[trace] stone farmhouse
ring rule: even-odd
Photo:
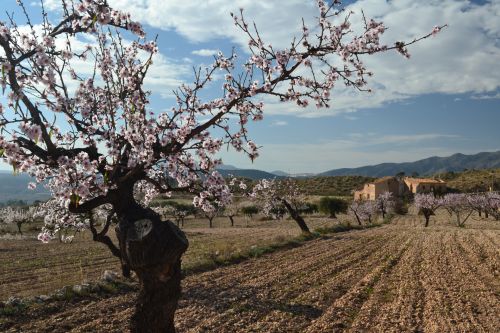
[[[364,185],[363,189],[354,192],[354,200],[375,200],[381,194],[385,192],[391,192],[396,198],[406,194],[427,193],[431,192],[438,193],[444,193],[447,187],[445,181],[432,179],[407,177],[401,178],[388,176],[378,179],[373,182],[365,184]]]
[[[405,177],[404,182],[409,191],[414,194],[419,193],[426,193],[430,192],[437,193],[444,193],[447,187],[445,182],[443,180],[439,180],[422,178],[417,178]]]

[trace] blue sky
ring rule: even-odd
[[[244,168],[256,168],[269,171],[281,170],[293,173],[326,171],[330,169],[388,162],[410,161],[435,155],[446,156],[457,152],[468,153],[500,150],[500,19],[500,0],[486,1],[429,0],[409,1],[358,0],[347,3],[355,11],[354,24],[360,20],[359,9],[363,8],[366,15],[384,21],[389,28],[385,36],[384,41],[407,40],[430,32],[434,26],[448,23],[449,27],[436,37],[422,42],[410,48],[412,57],[409,61],[396,54],[384,54],[366,59],[367,67],[375,73],[371,86],[376,92],[370,95],[343,89],[332,91],[333,100],[331,110],[299,109],[294,104],[278,104],[274,101],[268,101],[264,121],[250,125],[251,136],[261,147],[260,156],[253,164],[244,156],[231,152],[222,154],[225,163]],[[232,23],[229,13],[244,7],[247,19],[254,19],[265,40],[285,48],[295,33],[299,31],[301,16],[310,23],[316,14],[313,0],[213,0],[209,1],[143,0],[108,0],[112,5],[131,12],[133,17],[142,22],[151,38],[157,35],[161,54],[155,62],[153,76],[148,84],[154,95],[152,106],[159,111],[169,109],[173,102],[171,91],[181,82],[192,82],[192,67],[210,63],[212,53],[218,49],[228,54],[234,46],[242,59],[246,57],[245,47],[246,41]],[[219,97],[221,91],[216,81],[207,93],[207,97]],[[46,6],[57,16],[58,0],[45,0]],[[15,10],[15,0],[2,0],[2,7],[8,11]],[[38,1],[33,1],[28,10],[33,13],[39,11]],[[2,12],[0,20],[6,19]]]

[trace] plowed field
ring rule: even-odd
[[[234,265],[199,274],[190,275],[183,282],[183,296],[176,317],[176,322],[179,332],[467,332],[500,332],[500,222],[472,220],[466,228],[459,228],[447,223],[447,216],[442,216],[428,228],[423,228],[418,216],[396,217],[392,224],[377,228],[334,235],[328,239],[315,240],[297,248],[281,251]],[[86,300],[63,306],[49,314],[45,312],[30,312],[9,331],[16,332],[124,332],[132,309],[135,293],[129,293],[104,299]]]

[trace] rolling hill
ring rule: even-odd
[[[34,190],[28,189],[28,183],[32,181],[32,180],[28,175],[24,174],[13,176],[12,172],[8,172],[0,171],[0,202],[6,202],[10,200],[22,200],[30,203],[36,200],[45,200],[50,198],[50,194],[47,189],[40,185]]]
[[[283,177],[275,174],[260,170],[252,169],[239,169],[235,168],[233,169],[218,169],[219,173],[224,177],[232,176],[239,177],[248,178],[253,180],[268,179],[277,178],[281,178]]]

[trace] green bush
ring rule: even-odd
[[[241,212],[246,216],[253,218],[253,215],[257,214],[259,211],[258,207],[253,205],[251,206],[246,206],[241,208]]]
[[[341,199],[329,197],[322,197],[319,203],[319,211],[325,214],[328,214],[331,218],[335,218],[337,213],[345,213],[347,212],[348,204],[346,201]]]
[[[317,204],[313,203],[306,202],[300,207],[299,208],[299,214],[304,214],[308,215],[313,214],[319,212],[319,208]]]

